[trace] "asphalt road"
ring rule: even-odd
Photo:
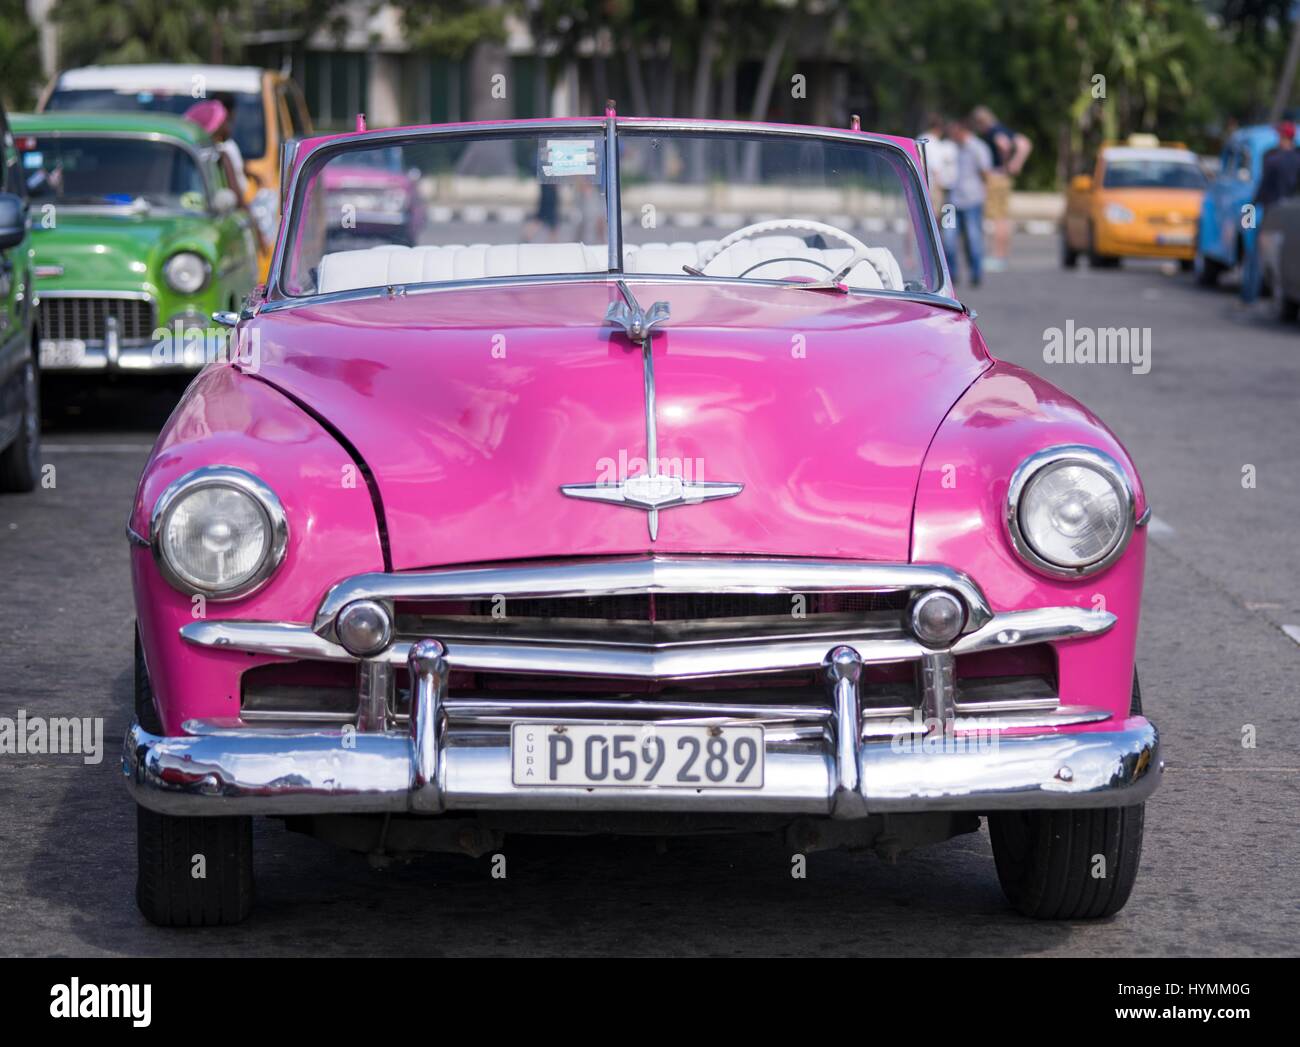
[[[1229,292],[1200,291],[1187,276],[1152,265],[1067,273],[1056,268],[1052,240],[1025,238],[1010,273],[993,274],[968,298],[996,355],[1027,365],[1085,401],[1114,428],[1136,457],[1155,509],[1140,649],[1145,708],[1162,730],[1168,765],[1163,786],[1149,804],[1141,876],[1126,910],[1106,923],[1045,924],[1022,919],[1006,906],[997,884],[986,830],[886,863],[867,853],[811,854],[806,879],[791,878],[789,853],[768,838],[673,841],[664,851],[647,839],[510,839],[505,880],[491,878],[489,859],[434,856],[379,872],[358,857],[262,821],[257,828],[258,908],[242,927],[214,931],[166,932],[147,925],[134,908],[134,811],[117,779],[116,746],[129,719],[132,609],[123,526],[138,471],[177,391],[128,386],[79,397],[51,390],[45,461],[55,467],[54,488],[0,500],[0,716],[26,711],[105,718],[105,758],[91,767],[75,756],[0,756],[0,954],[271,954],[1078,955],[1296,954],[1300,938],[1298,837],[1300,578],[1295,549],[1300,527],[1300,476],[1295,457],[1300,426],[1300,327],[1280,328],[1264,311],[1242,312]],[[1149,327],[1152,369],[1043,363],[1044,331],[1075,325]],[[1241,485],[1246,465],[1255,466],[1256,487]],[[1242,747],[1245,725],[1254,725],[1255,748]]]

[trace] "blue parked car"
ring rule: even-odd
[[[1264,155],[1278,144],[1278,134],[1272,125],[1256,125],[1240,129],[1232,134],[1223,149],[1219,170],[1203,200],[1197,234],[1197,245],[1193,264],[1198,280],[1206,286],[1214,286],[1222,272],[1239,265],[1248,238],[1254,238],[1255,228],[1242,228],[1242,208],[1253,201],[1261,178]]]

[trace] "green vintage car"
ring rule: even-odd
[[[214,311],[237,311],[257,278],[257,242],[252,220],[231,185],[229,162],[200,127],[182,118],[167,115],[79,112],[13,116],[11,120],[30,199],[41,367],[42,372],[123,371],[194,371],[225,348],[221,330],[210,318]]]

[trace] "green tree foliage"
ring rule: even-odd
[[[51,15],[59,27],[60,65],[67,68],[90,64],[116,64],[138,62],[200,62],[227,63],[241,61],[246,41],[253,32],[280,28],[304,31],[320,27],[338,33],[342,29],[340,0],[270,0],[256,4],[241,0],[57,0]]]
[[[24,0],[0,0],[0,98],[6,107],[12,109],[30,108],[40,80],[40,64],[38,58],[38,34],[27,13]]]
[[[1046,187],[1084,167],[1101,140],[1146,130],[1206,151],[1216,148],[1229,117],[1245,122],[1262,117],[1272,96],[1290,30],[1283,16],[1290,5],[1280,0],[1015,0],[933,0],[890,9],[887,18],[874,0],[847,0],[843,37],[856,43],[875,107],[869,124],[913,134],[927,110],[965,116],[975,104],[988,104],[1005,122],[1030,136],[1037,146],[1026,175],[1030,183]]]

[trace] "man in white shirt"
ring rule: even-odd
[[[957,146],[945,136],[945,119],[937,113],[931,114],[918,138],[924,140],[925,158],[927,170],[927,179],[932,201],[937,213],[941,211],[957,175]]]
[[[953,121],[949,126],[949,137],[956,149],[956,174],[948,194],[947,203],[940,214],[940,223],[948,265],[954,284],[959,281],[959,240],[964,247],[973,287],[978,287],[982,280],[984,247],[983,214],[987,191],[986,184],[993,167],[993,159],[989,147],[976,135],[965,121]]]

